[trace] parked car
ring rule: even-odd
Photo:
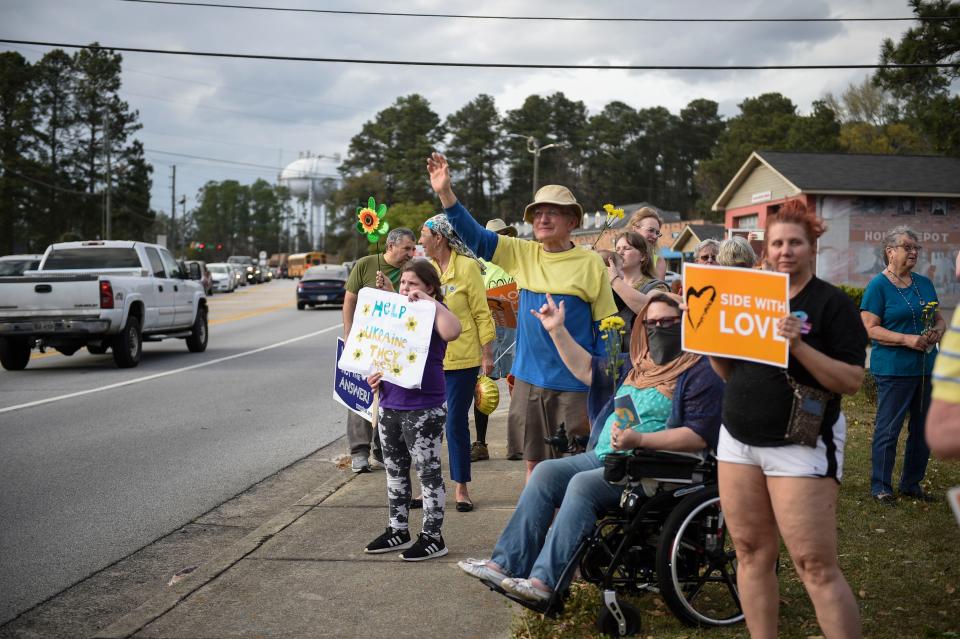
[[[344,267],[336,265],[319,265],[310,268],[305,271],[297,285],[296,294],[297,310],[303,310],[307,306],[311,307],[333,305],[342,307],[345,296],[348,273]]]
[[[260,283],[257,274],[258,266],[252,257],[248,256],[230,256],[227,261],[230,263],[236,264],[241,267],[245,275],[245,280],[246,284]]]
[[[24,254],[20,255],[11,255],[0,257],[0,276],[21,276],[25,271],[36,270],[39,266],[42,256],[38,254]]]
[[[228,263],[212,263],[207,265],[207,269],[210,271],[214,291],[219,292],[233,292],[236,288],[238,284],[238,278],[235,270]]]
[[[184,263],[188,271],[191,275],[191,278],[201,283],[204,289],[205,295],[210,296],[214,291],[213,287],[212,276],[205,262],[201,260],[187,260]]]

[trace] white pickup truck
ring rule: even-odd
[[[204,352],[208,343],[207,303],[201,283],[192,280],[164,246],[128,241],[87,241],[52,244],[46,251],[38,269],[16,277],[0,277],[0,363],[6,370],[22,370],[27,366],[32,349],[51,347],[68,356],[85,346],[93,354],[103,354],[110,348],[117,366],[127,368],[138,366],[141,357],[143,341],[159,341],[166,338],[184,338],[190,352]]]

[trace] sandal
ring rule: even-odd
[[[458,501],[456,504],[456,510],[459,512],[471,512],[474,507],[473,503],[471,502]]]

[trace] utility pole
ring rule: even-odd
[[[177,251],[177,238],[176,215],[176,198],[175,194],[176,190],[176,165],[171,165],[171,225],[170,240],[168,248],[176,255]]]
[[[111,187],[112,183],[111,168],[111,151],[110,128],[110,120],[109,107],[105,107],[103,116],[104,136],[104,144],[106,167],[105,209],[105,240],[111,240]]]

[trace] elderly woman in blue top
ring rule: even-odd
[[[592,417],[592,449],[578,455],[545,461],[535,468],[511,518],[500,537],[490,560],[468,559],[457,564],[469,575],[488,581],[492,581],[520,597],[535,602],[548,599],[552,591],[567,586],[559,580],[565,566],[571,559],[580,540],[592,531],[599,517],[617,505],[623,489],[604,481],[602,459],[608,454],[640,447],[679,452],[702,452],[717,446],[723,385],[705,357],[682,352],[680,344],[680,312],[676,301],[664,293],[653,293],[650,301],[637,316],[631,338],[630,359],[633,368],[621,367],[626,379],[616,392],[615,397],[630,396],[639,419],[638,424],[623,429],[613,410],[615,398],[606,359],[592,356],[575,341],[564,325],[565,303],[555,304],[551,296],[535,315],[552,339],[566,367],[583,383],[590,386],[590,406],[602,406]]]
[[[617,312],[604,263],[598,254],[575,246],[571,240],[571,232],[580,225],[583,212],[570,191],[563,186],[549,185],[541,188],[524,211],[524,219],[532,223],[536,242],[499,235],[480,226],[457,200],[452,188],[446,158],[435,152],[426,162],[431,182],[456,233],[480,257],[494,263],[515,278],[520,295],[515,360],[511,371],[516,380],[508,418],[508,456],[521,453],[527,464],[527,477],[539,461],[555,457],[553,449],[544,442],[544,437],[553,435],[562,423],[571,434],[586,434],[589,428],[587,420],[587,386],[567,370],[547,332],[530,312],[543,307],[548,292],[566,303],[566,328],[577,344],[592,353],[601,353],[597,322]]]
[[[884,270],[870,281],[864,292],[861,305],[861,318],[871,340],[870,369],[876,382],[878,399],[872,448],[871,493],[876,500],[885,505],[896,505],[891,482],[898,439],[906,414],[910,414],[904,461],[899,487],[901,496],[929,501],[933,499],[919,484],[924,478],[930,452],[924,437],[924,425],[931,400],[931,375],[936,355],[936,346],[945,333],[945,321],[938,311],[930,311],[932,301],[938,303],[936,291],[928,278],[912,272],[917,265],[920,248],[917,235],[906,226],[897,226],[886,234],[883,243]]]

